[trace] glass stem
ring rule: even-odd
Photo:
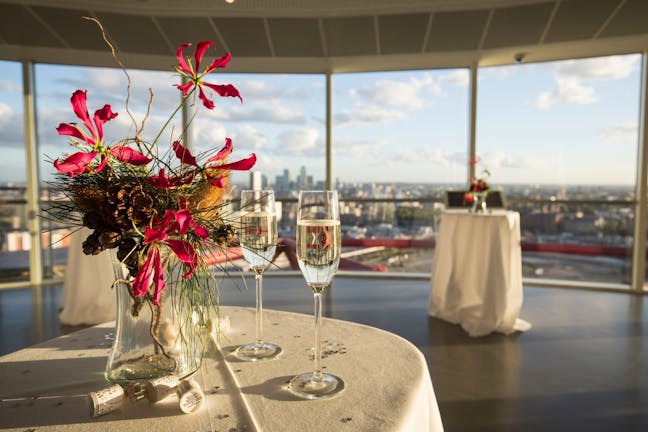
[[[263,293],[262,280],[263,278],[261,273],[255,273],[256,289],[256,341],[258,344],[262,343],[263,321],[262,313],[263,313],[262,299]]]
[[[322,301],[321,303],[322,293],[314,293],[314,305],[315,327],[315,342],[314,365],[314,376],[318,379],[321,375],[321,365],[320,367],[321,353],[320,328],[321,323]]]

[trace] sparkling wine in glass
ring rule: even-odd
[[[277,225],[274,195],[273,191],[265,190],[243,190],[241,194],[240,217],[239,238],[244,257],[255,274],[256,290],[256,336],[255,341],[239,347],[235,353],[238,358],[245,361],[256,361],[272,359],[281,353],[282,349],[276,344],[263,341],[263,308],[262,304],[263,286],[263,274],[270,263],[275,253],[277,240]]]
[[[324,290],[331,282],[338,268],[341,249],[341,232],[337,191],[300,191],[298,203],[296,245],[299,267],[314,295],[315,335],[314,371],[295,376],[291,381],[289,388],[292,393],[300,397],[308,399],[321,399],[333,396],[341,392],[345,386],[344,380],[332,374],[322,372],[320,364],[321,356],[321,346],[320,333],[322,302],[322,295]]]

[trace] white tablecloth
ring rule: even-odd
[[[510,211],[494,211],[483,214],[472,214],[463,210],[444,212],[437,237],[433,263],[429,304],[429,315],[459,324],[472,336],[482,336],[492,332],[510,333],[530,329],[530,324],[518,318],[523,301],[519,213]]]
[[[111,285],[115,279],[110,254],[107,250],[97,255],[85,255],[82,250],[82,243],[92,231],[86,228],[82,228],[71,234],[71,238],[61,300],[61,312],[59,316],[60,322],[67,325],[90,325],[115,320],[116,295]]]
[[[124,410],[93,419],[89,415],[85,394],[104,387],[103,372],[110,342],[105,336],[115,330],[108,324],[92,327],[0,358],[0,427],[21,431],[31,428],[41,431],[61,430],[72,431],[212,430],[263,431],[442,431],[443,427],[426,362],[419,350],[398,336],[375,328],[339,320],[324,319],[322,329],[324,369],[345,379],[346,387],[342,394],[332,399],[317,401],[299,400],[286,390],[286,384],[294,375],[311,370],[313,319],[310,315],[265,310],[265,339],[279,344],[285,350],[278,358],[267,362],[249,363],[239,361],[233,354],[235,347],[254,337],[254,309],[222,307],[220,316],[230,316],[231,327],[221,340],[219,349],[213,348],[196,377],[205,392],[206,402],[200,412],[189,415],[181,413],[174,395],[155,405],[144,401],[126,404]]]

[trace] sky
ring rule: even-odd
[[[589,59],[480,68],[478,74],[477,152],[480,158],[478,170],[489,169],[492,183],[573,184],[634,184],[638,133],[641,55],[628,55]],[[467,175],[469,73],[465,68],[436,70],[339,74],[333,76],[333,127],[334,177],[346,182],[464,183]],[[210,75],[209,82],[234,84],[241,92],[243,103],[234,98],[217,98],[214,111],[195,104],[191,144],[194,152],[221,148],[227,136],[233,139],[235,149],[230,161],[256,153],[258,158],[256,168],[271,180],[288,168],[294,178],[302,165],[318,180],[325,176],[325,79],[324,75],[234,74],[220,72]],[[54,171],[50,159],[74,151],[55,129],[58,124],[76,121],[68,99],[76,89],[88,90],[88,107],[91,112],[109,103],[119,116],[103,127],[108,144],[134,134],[135,128],[126,110],[126,79],[122,70],[39,64],[35,68],[37,119],[41,180],[49,180]],[[0,146],[4,152],[0,162],[0,182],[25,182],[21,64],[0,61]],[[150,88],[153,93],[152,109],[141,136],[152,141],[180,102],[175,71],[131,71],[130,111],[139,125],[145,116]],[[162,152],[180,132],[178,116],[158,141]],[[248,173],[241,173],[234,180],[245,181]]]

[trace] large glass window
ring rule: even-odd
[[[629,284],[631,279],[631,257],[634,216],[633,200],[636,171],[640,85],[640,55],[627,55],[522,65],[482,68],[479,72],[478,100],[477,151],[480,158],[478,173],[483,167],[491,171],[491,184],[504,190],[512,208],[521,212],[524,277]]]
[[[403,272],[430,272],[433,238],[445,190],[464,186],[467,175],[468,124],[468,93],[469,73],[466,69],[342,74],[333,76],[333,132],[334,170],[337,187],[343,198],[342,223],[347,247],[342,255],[364,266],[358,266],[346,261],[350,269],[377,269]]]
[[[26,183],[26,163],[24,145],[24,127],[22,85],[22,67],[20,63],[4,61],[0,61],[0,145],[3,155],[0,161],[0,282],[29,279],[29,264],[28,251],[30,247],[30,239],[27,228]]]

